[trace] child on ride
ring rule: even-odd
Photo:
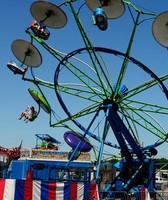
[[[19,118],[17,119],[21,120],[23,116],[24,118],[25,116],[25,120],[26,122],[30,121],[34,121],[34,120],[37,116],[37,112],[36,112],[34,107],[32,106],[31,108],[28,104],[27,109],[27,110],[22,112]]]

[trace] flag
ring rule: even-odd
[[[26,180],[4,179],[0,179],[0,200],[99,200],[98,189],[97,185],[94,183],[88,183],[62,182],[39,181],[35,180]]]

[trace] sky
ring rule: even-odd
[[[30,37],[25,31],[34,19],[30,11],[30,5],[36,1],[31,0],[25,1],[13,0],[6,0],[1,4],[0,13],[2,21],[1,22],[1,34],[0,45],[1,49],[0,60],[0,81],[1,101],[0,132],[1,136],[0,145],[7,148],[18,146],[23,139],[23,147],[30,148],[35,147],[35,134],[49,134],[61,142],[61,148],[64,150],[70,150],[63,138],[66,129],[62,128],[53,128],[49,126],[49,115],[42,110],[41,111],[39,116],[34,122],[28,123],[18,120],[20,113],[25,109],[27,105],[32,105],[38,108],[37,104],[32,98],[28,92],[28,88],[38,89],[33,84],[22,80],[21,76],[15,75],[8,69],[6,65],[8,61],[12,60],[20,65],[20,63],[12,53],[11,46],[12,42],[17,39],[22,39],[30,42]],[[108,20],[108,29],[105,31],[100,31],[97,26],[93,25],[92,18],[92,11],[85,5],[83,0],[74,2],[75,9],[79,9],[81,6],[80,12],[81,20],[88,36],[94,45],[100,47],[104,47],[117,50],[122,52],[126,51],[132,28],[133,22],[128,9],[126,5],[124,14],[119,19]],[[131,56],[142,62],[152,70],[158,76],[167,74],[168,70],[168,51],[155,40],[152,33],[152,24],[155,18],[144,15],[142,15],[142,20],[148,18],[148,20],[144,20],[138,27],[131,52]],[[50,29],[50,37],[46,42],[46,43],[62,52],[68,53],[76,49],[84,47],[84,44],[76,25],[72,14],[67,6],[64,5],[60,7],[65,13],[67,17],[67,22],[66,26],[60,29]],[[58,62],[44,49],[39,44],[34,43],[42,55],[42,62],[41,66],[34,70],[35,74],[40,78],[53,82],[54,80],[54,75]],[[168,10],[168,4],[167,0],[158,1],[160,0],[151,0],[132,0],[131,2],[139,9],[146,12],[152,12],[159,14]],[[51,89],[46,91],[47,99],[51,102],[52,108],[58,115],[62,116],[63,111],[53,90]],[[168,147],[168,144],[166,143],[157,149],[159,149],[158,156],[168,158],[167,151],[164,150]],[[140,74],[136,74],[132,71],[129,78],[132,80],[134,78],[143,81],[144,76]],[[149,97],[158,101],[162,101],[163,96],[159,96],[156,92],[152,96],[149,92]],[[71,103],[77,110],[80,103],[77,99],[75,103],[72,99]],[[167,115],[162,119],[166,130],[168,130],[167,119]],[[56,5],[60,5],[62,1],[51,0],[50,2]],[[148,136],[144,136],[144,141],[150,141],[153,135]],[[136,13],[132,8],[132,14]],[[165,82],[166,87],[168,86],[168,82]],[[66,100],[70,102],[71,98]]]

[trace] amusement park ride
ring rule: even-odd
[[[119,175],[111,181],[105,191],[129,191],[133,188],[142,186],[146,187],[149,191],[155,191],[155,163],[153,158],[157,153],[156,147],[167,141],[167,131],[164,129],[159,120],[163,119],[168,113],[167,98],[168,100],[168,91],[163,81],[168,80],[168,75],[158,76],[149,68],[144,64],[131,56],[131,51],[135,34],[142,15],[153,18],[152,32],[155,39],[160,45],[167,48],[168,44],[167,33],[168,35],[167,22],[168,12],[164,12],[160,14],[142,11],[129,1],[115,0],[86,0],[80,8],[76,9],[77,0],[68,0],[57,6],[52,3],[44,1],[35,1],[30,8],[30,12],[35,20],[25,31],[30,37],[30,42],[19,38],[11,43],[11,48],[14,55],[22,64],[18,65],[11,61],[7,65],[10,70],[14,73],[22,76],[22,80],[33,83],[37,87],[38,91],[31,88],[27,89],[39,106],[38,117],[42,108],[49,116],[49,122],[51,127],[63,127],[68,129],[64,136],[65,141],[73,148],[69,154],[69,160],[67,166],[83,152],[94,151],[96,159],[96,171],[95,180],[98,185],[100,184],[100,166],[106,152],[105,147],[111,148],[111,156],[113,153],[113,149],[117,149],[120,153]],[[118,18],[122,16],[127,8],[133,19],[133,28],[131,32],[126,52],[122,52],[104,47],[100,47],[94,46],[87,35],[79,15],[79,11],[85,4],[93,13],[93,23],[101,31],[105,31],[110,27],[109,20]],[[71,12],[85,46],[65,54],[45,43],[50,37],[49,28],[55,29],[62,28],[67,24],[67,16],[63,10],[64,6],[68,7]],[[54,57],[57,63],[53,82],[43,80],[35,75],[36,68],[42,64],[42,57],[39,51],[35,46],[35,42],[45,49],[50,55]],[[53,123],[53,116],[56,115],[43,91],[43,87],[54,90],[59,103],[66,115],[66,118],[58,118]],[[142,138],[145,140],[146,135],[151,135],[156,138],[155,142],[144,146]],[[143,79],[137,80],[132,77],[131,82],[128,74],[138,73],[143,76]],[[165,100],[155,102],[155,99],[149,97],[149,92],[156,94]],[[77,110],[69,103],[68,99],[73,100],[74,105],[79,104],[80,108]],[[77,131],[70,125],[72,121],[76,126]],[[27,77],[28,70],[30,70],[31,77]],[[92,143],[92,140],[96,142],[97,146]],[[62,172],[60,179],[64,176]]]
[[[15,147],[9,148],[1,147],[0,145],[0,155],[7,157],[9,160],[16,159],[20,158],[20,151],[22,146],[22,142],[19,146],[20,147]]]

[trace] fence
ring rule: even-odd
[[[102,192],[98,194],[100,194],[99,196],[100,200],[168,200],[168,192],[160,191],[155,191],[157,192],[151,191],[153,192],[135,192],[131,193],[116,191],[110,191],[112,192],[108,191],[110,192]]]

